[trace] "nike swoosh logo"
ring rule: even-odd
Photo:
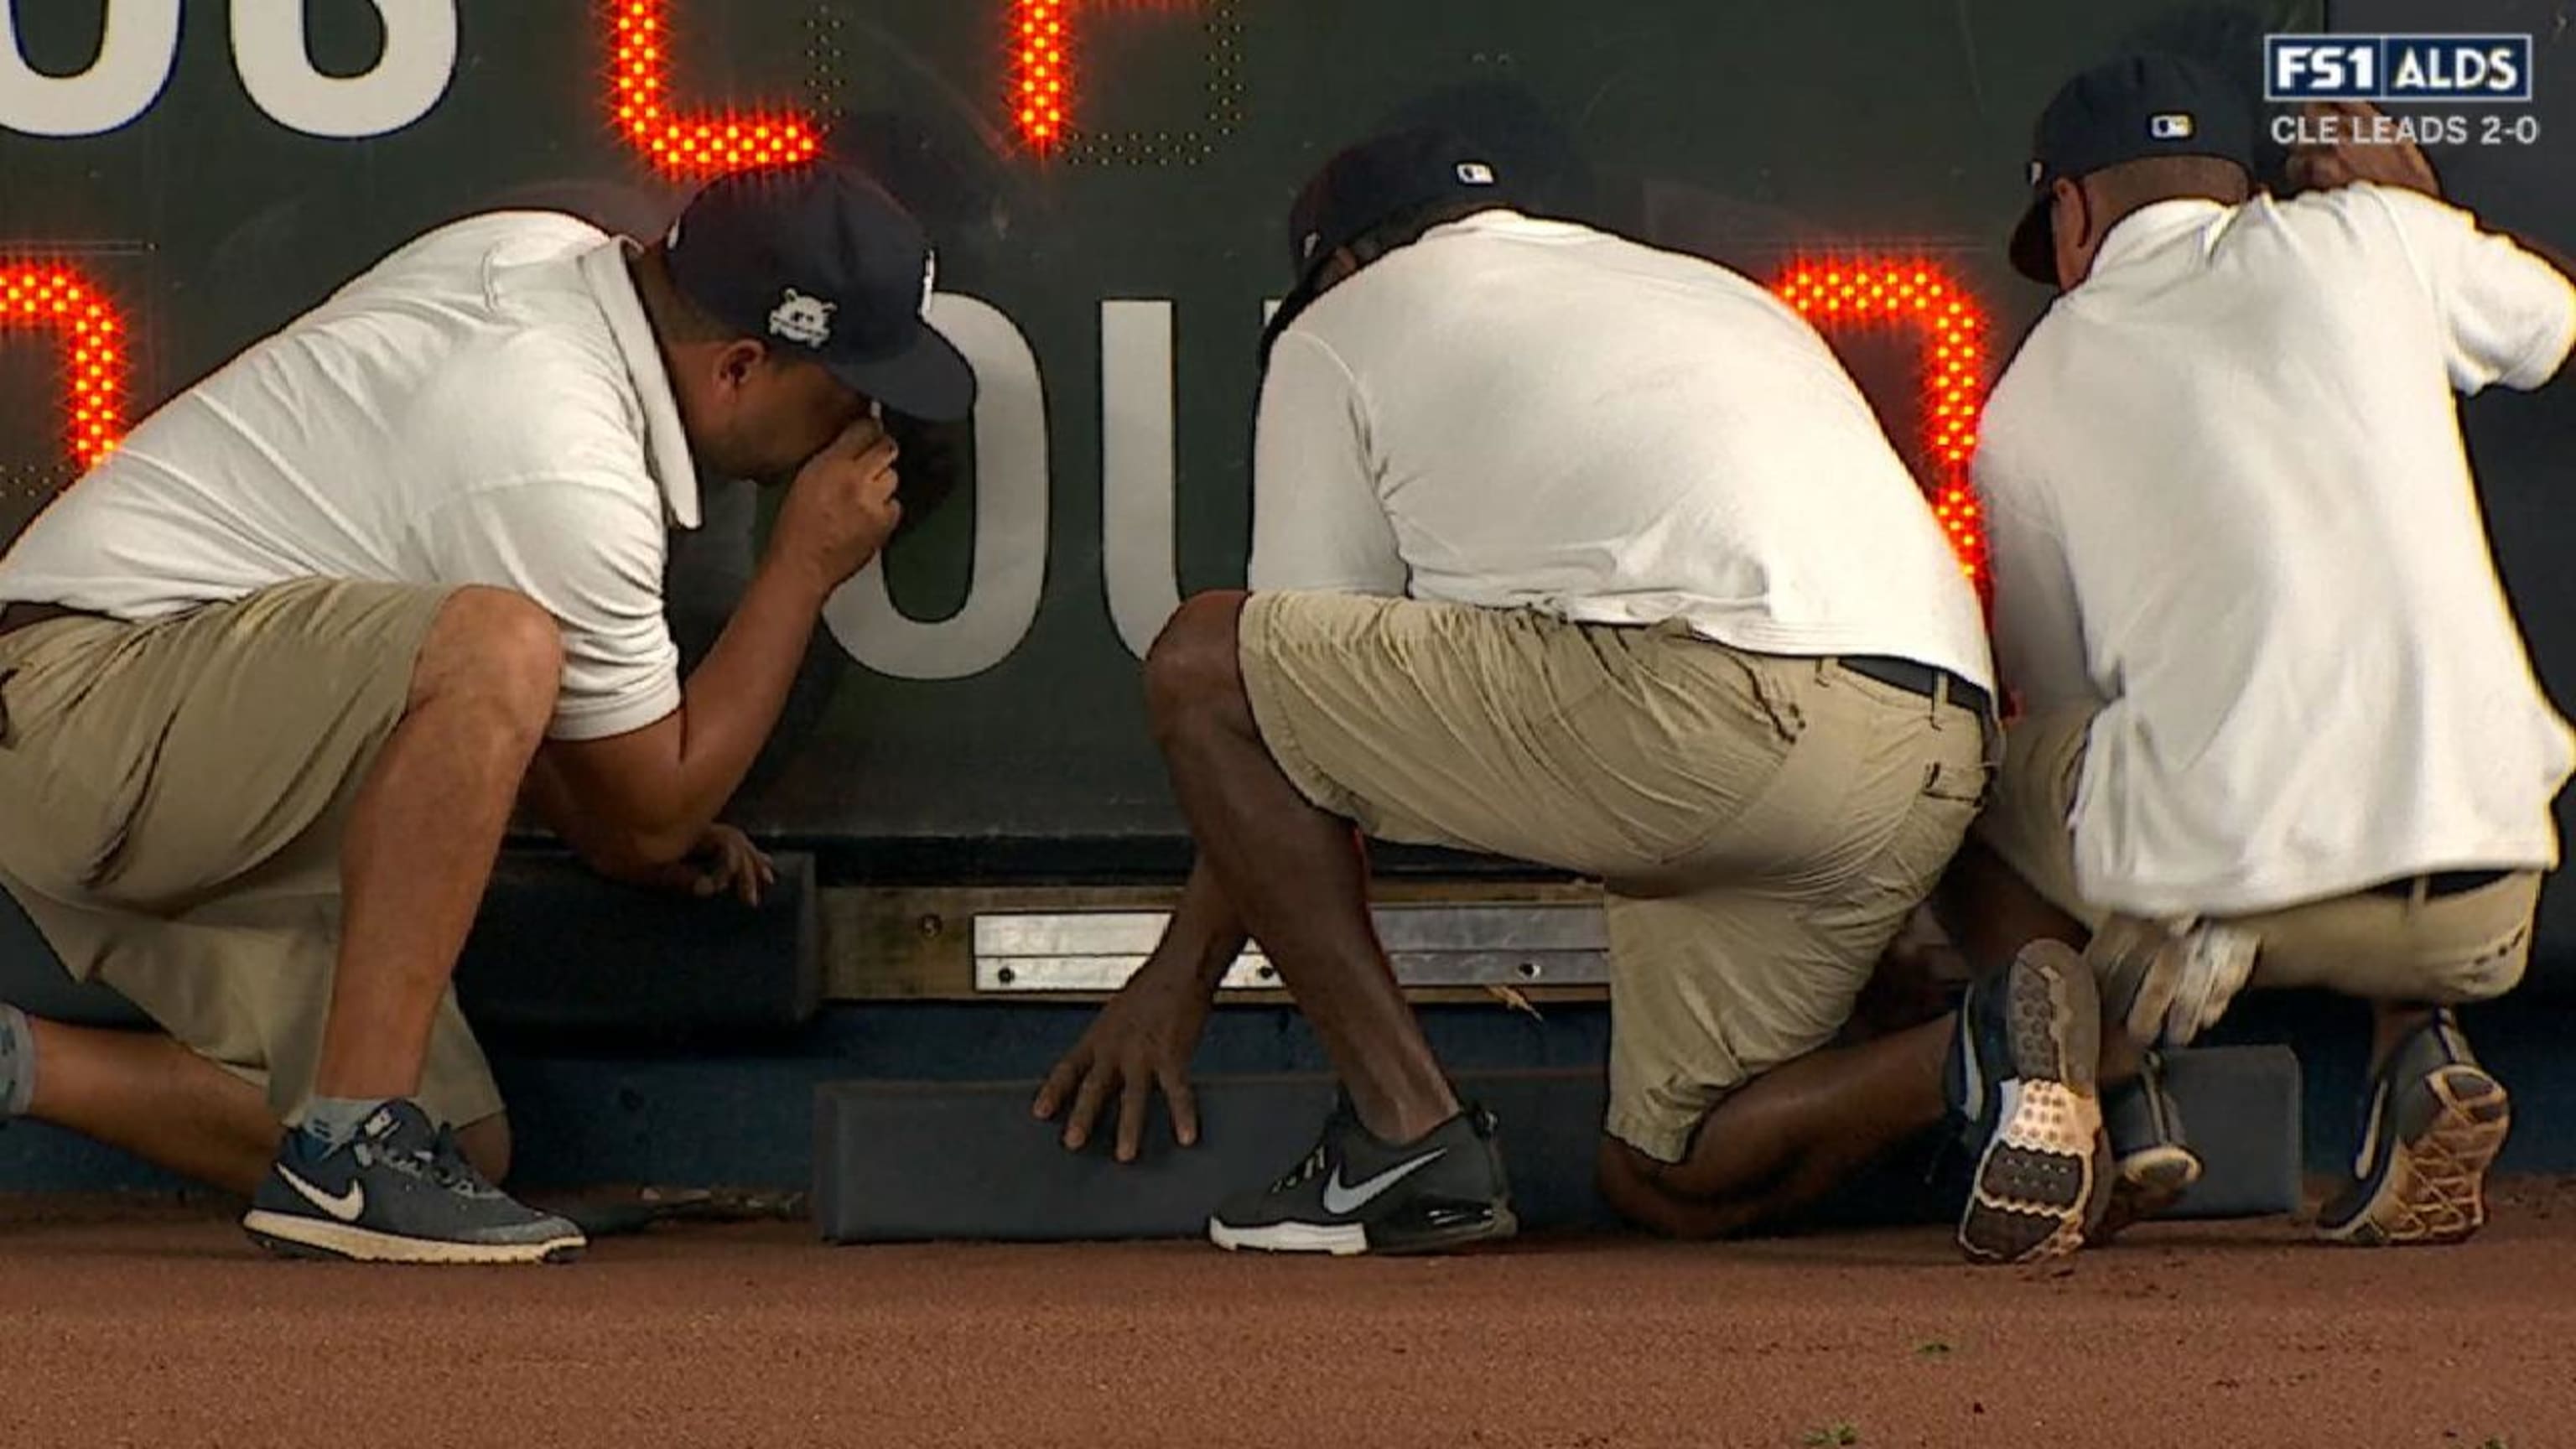
[[[1981,1122],[1985,1111],[1984,1094],[1986,1087],[1984,1067],[1978,1051],[1975,1024],[1966,1019],[1964,1009],[1960,1023],[1963,1076],[1963,1094],[1962,1111],[1970,1122]]]
[[[344,1193],[336,1195],[324,1192],[281,1165],[276,1171],[287,1185],[326,1214],[344,1223],[354,1223],[365,1212],[366,1198],[363,1183],[355,1183]]]
[[[2356,1179],[2367,1180],[2371,1175],[2379,1150],[2379,1140],[2390,1093],[2384,1082],[2374,1090],[2370,1112],[2355,1160],[2354,1175]]]
[[[1380,1172],[1354,1185],[1345,1186],[1342,1180],[1343,1164],[1337,1163],[1323,1190],[1322,1203],[1326,1211],[1338,1215],[1347,1215],[1361,1208],[1410,1175],[1444,1157],[1450,1149],[1443,1147]]]

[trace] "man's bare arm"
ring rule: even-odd
[[[1051,1120],[1064,1113],[1063,1145],[1077,1151],[1087,1144],[1114,1095],[1118,1104],[1113,1155],[1120,1162],[1134,1161],[1140,1153],[1150,1094],[1159,1085],[1169,1108],[1176,1140],[1185,1147],[1196,1143],[1199,1124],[1187,1070],[1218,987],[1249,939],[1240,917],[1202,858],[1195,866],[1160,944],[1046,1078],[1032,1106],[1034,1116]]]
[[[602,740],[549,742],[542,751],[538,801],[560,833],[604,874],[630,875],[679,860],[697,844],[742,781],[778,719],[826,598],[876,553],[901,516],[894,498],[896,449],[874,421],[862,421],[805,466],[782,507],[767,555],[717,644],[685,682],[682,707],[651,726]]]

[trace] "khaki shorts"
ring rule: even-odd
[[[263,1089],[282,1121],[295,1122],[312,1091],[340,935],[340,839],[359,781],[407,706],[414,661],[448,591],[437,588],[308,579],[145,625],[85,618],[38,624],[0,639],[0,821],[0,883],[20,902],[74,976],[112,985],[178,1040]],[[451,991],[436,1019],[420,1099],[435,1119],[463,1126],[498,1113],[501,1099]]]
[[[2397,1002],[2452,1003],[2491,999],[2519,983],[2528,962],[2541,873],[2525,870],[2457,895],[2429,896],[2420,882],[2406,895],[2365,892],[2229,919],[2260,938],[2251,984],[2258,987],[2323,987],[2366,999]],[[2090,707],[2042,712],[2008,729],[2006,757],[1993,805],[1976,826],[1977,837],[2051,903],[2094,930],[2112,913],[2083,900],[2076,885],[2071,822],[2093,713]]]
[[[1241,613],[1240,656],[1248,695],[1268,750],[1306,798],[1379,838],[1489,852],[1599,877],[1607,884],[1613,1014],[1609,1133],[1659,1161],[1680,1161],[1708,1111],[1744,1080],[1823,1045],[1839,1031],[1884,947],[1943,871],[1974,814],[1989,772],[1979,716],[1849,672],[1832,661],[1739,653],[1672,625],[1644,628],[1578,625],[1533,612],[1330,594],[1256,593]]]

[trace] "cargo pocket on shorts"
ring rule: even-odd
[[[1808,725],[1790,662],[1745,656],[1667,626],[1636,634],[1630,671],[1591,710],[1620,712],[1614,735],[1596,741],[1596,755],[1623,799],[1616,824],[1634,857],[1623,876],[1645,894],[1663,894],[1675,873],[1704,858],[1768,797]]]
[[[2526,922],[2472,956],[2432,967],[2426,974],[2441,1000],[2449,1002],[2480,1002],[2501,996],[2519,984],[2527,970],[2532,934],[2531,924]]]
[[[1955,763],[1935,761],[1926,765],[1923,794],[1934,799],[1981,807],[1989,797],[1995,772],[1993,767],[1981,763],[1963,766]]]

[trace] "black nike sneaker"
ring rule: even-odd
[[[1472,1104],[1415,1143],[1388,1145],[1365,1129],[1345,1098],[1327,1120],[1316,1148],[1298,1167],[1266,1188],[1237,1195],[1225,1202],[1209,1220],[1209,1237],[1223,1249],[1351,1255],[1366,1253],[1426,1253],[1511,1237],[1518,1231],[1492,1116]]]
[[[417,1103],[397,1099],[374,1111],[351,1140],[327,1150],[301,1130],[290,1130],[271,1169],[257,1189],[243,1226],[254,1240],[282,1256],[441,1264],[507,1264],[570,1261],[587,1245],[584,1236],[570,1221],[526,1207],[490,1184],[460,1153],[450,1132],[435,1128]]]

